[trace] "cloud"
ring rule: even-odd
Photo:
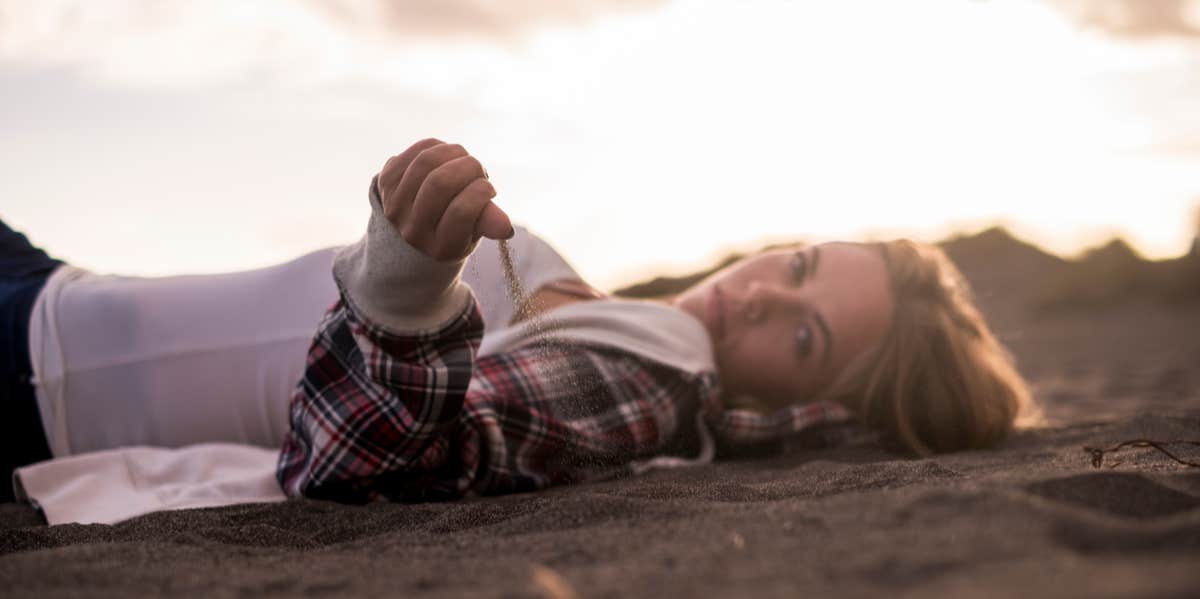
[[[1200,39],[1200,0],[1050,0],[1053,4],[1084,27],[1094,29],[1115,37],[1133,40],[1143,40],[1167,37]]]
[[[237,82],[253,74],[268,75],[289,64],[312,64],[323,46],[336,42],[323,25],[299,6],[280,0],[244,3],[233,0],[211,0],[206,2],[127,0],[89,2],[82,0],[46,0],[35,2],[0,0],[0,61],[22,68],[48,68],[68,70],[89,78],[143,87],[171,87]]]
[[[0,0],[0,69],[5,63],[23,68],[66,68],[89,78],[139,87],[160,88],[271,82],[300,87],[357,80],[380,80],[394,88],[412,84],[397,80],[396,73],[420,73],[425,79],[435,64],[444,71],[473,56],[463,39],[485,42],[510,42],[543,27],[585,25],[608,15],[626,14],[663,4],[671,0],[259,0],[107,0],[101,3],[84,0]]]
[[[377,0],[307,0],[310,5],[344,26],[357,30],[369,30],[400,37],[476,37],[509,39],[542,26],[565,24],[580,25],[607,15],[641,11],[666,4],[670,0],[413,0],[399,1]]]

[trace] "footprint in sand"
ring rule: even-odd
[[[1165,517],[1200,507],[1200,498],[1162,485],[1136,473],[1093,473],[1041,481],[1027,485],[1027,491],[1048,499],[1082,506],[1106,512],[1117,516],[1142,520]]]
[[[1086,518],[1064,517],[1052,523],[1050,531],[1056,542],[1083,554],[1113,555],[1146,554],[1177,555],[1181,552],[1200,550],[1200,525],[1188,518],[1164,526],[1153,519],[1165,518],[1200,508],[1200,497],[1166,487],[1137,473],[1095,473],[1037,482],[1026,487],[1027,491],[1049,499],[1105,512],[1122,518],[1106,522]],[[1178,479],[1187,490],[1200,488],[1200,477],[1185,477]]]

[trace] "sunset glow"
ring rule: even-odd
[[[800,2],[787,0],[592,2],[572,13],[550,2],[515,2],[507,12],[463,19],[447,8],[387,12],[368,0],[335,3],[337,11],[302,2],[0,2],[0,216],[56,255],[103,272],[158,274],[250,268],[355,239],[364,228],[366,183],[390,155],[428,135],[462,143],[485,162],[501,194],[496,203],[558,246],[584,275],[605,288],[654,272],[682,271],[705,263],[726,250],[783,238],[826,239],[905,235],[927,240],[1000,223],[1052,250],[1070,254],[1117,233],[1154,258],[1184,253],[1194,233],[1193,211],[1200,202],[1200,34],[1186,34],[1199,15],[1190,4],[1177,31],[1137,37],[1119,14],[1107,29],[1063,1]]]

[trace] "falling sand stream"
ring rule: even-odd
[[[527,327],[532,340],[522,346],[531,349],[535,355],[534,369],[542,372],[544,379],[568,388],[570,400],[556,402],[553,409],[557,415],[568,420],[583,418],[591,414],[597,414],[604,410],[604,381],[598,377],[580,377],[573,368],[558,368],[548,371],[541,371],[560,364],[559,357],[575,348],[572,344],[549,338],[548,333],[557,326],[553,318],[547,316],[547,312],[537,298],[529,294],[516,272],[508,240],[500,240],[498,244],[500,260],[509,294],[514,306],[512,322],[520,322]],[[576,448],[564,446],[563,451],[569,453]]]

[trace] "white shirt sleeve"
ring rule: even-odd
[[[458,279],[465,260],[439,261],[425,255],[410,245],[384,216],[376,183],[373,178],[369,193],[371,212],[367,232],[361,240],[338,251],[333,266],[334,277],[347,300],[373,323],[396,332],[413,332],[439,328],[462,311],[470,298],[470,289]]]

